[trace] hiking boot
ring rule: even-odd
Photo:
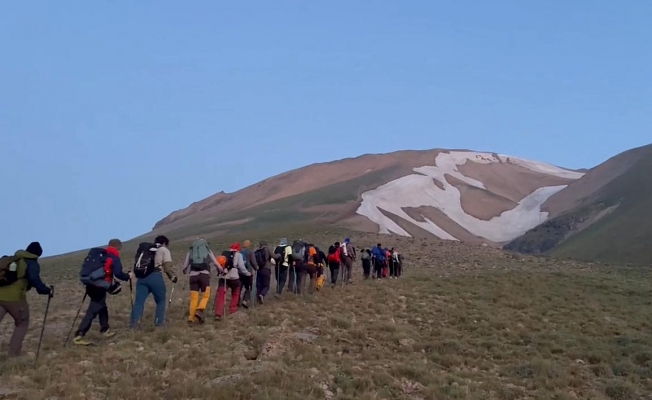
[[[73,343],[76,345],[81,346],[90,346],[92,343],[89,341],[84,340],[83,336],[77,336],[73,339]]]
[[[258,297],[259,304],[262,304],[260,305],[264,304],[264,297],[261,295],[256,296]]]
[[[187,323],[189,328],[191,328],[195,326],[196,325],[194,321],[188,321]]]
[[[222,321],[222,317],[220,316],[216,316],[218,315],[214,316],[214,320],[217,322],[218,322]]]
[[[108,330],[104,332],[101,332],[104,338],[108,339],[113,337],[117,334],[116,333],[110,330]]]
[[[205,321],[204,314],[203,316],[203,311],[199,310],[197,310],[195,314],[195,318],[196,318],[199,324],[203,324]]]
[[[249,307],[248,302],[246,301],[242,301],[242,305],[241,303],[242,307],[244,307],[246,309],[250,308]]]

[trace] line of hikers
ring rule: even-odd
[[[247,308],[256,304],[263,304],[269,292],[273,269],[277,285],[275,296],[281,296],[286,285],[288,290],[296,294],[303,294],[309,279],[308,293],[313,293],[326,285],[325,266],[329,268],[331,287],[336,288],[340,274],[342,285],[352,283],[353,264],[358,258],[349,238],[331,245],[326,254],[313,244],[296,239],[291,246],[284,237],[273,250],[263,240],[254,251],[250,240],[232,245],[216,257],[205,239],[201,238],[194,241],[186,254],[182,269],[189,277],[190,301],[188,316],[188,325],[203,324],[207,318],[205,314],[211,295],[211,267],[216,269],[218,277],[218,286],[213,312],[214,320],[220,320],[227,315],[227,289],[232,290],[228,305],[228,314],[236,313],[240,307]],[[87,310],[74,335],[73,344],[87,346],[93,344],[84,338],[95,319],[99,318],[100,332],[106,339],[116,335],[110,328],[108,308],[106,303],[107,295],[116,295],[122,291],[120,281],[129,282],[132,308],[130,319],[131,329],[138,329],[147,298],[152,295],[156,303],[155,326],[164,326],[167,301],[167,292],[163,274],[173,283],[172,292],[178,279],[174,272],[168,237],[158,236],[153,243],[143,242],[137,248],[133,271],[125,272],[120,257],[122,242],[118,239],[111,239],[106,248],[92,248],[81,265],[80,280],[85,286],[84,296],[65,343],[67,343],[86,299],[90,299]],[[29,324],[29,308],[25,294],[33,287],[42,295],[53,296],[54,288],[46,286],[41,280],[38,259],[43,252],[39,242],[33,242],[24,250],[17,251],[14,255],[0,257],[0,323],[7,312],[13,317],[16,326],[9,345],[9,357],[19,356]],[[379,244],[372,249],[362,249],[361,256],[364,279],[397,278],[401,276],[403,260],[397,250],[384,248]],[[137,285],[133,299],[133,280]]]

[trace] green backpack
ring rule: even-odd
[[[203,239],[196,239],[192,244],[190,248],[190,260],[191,266],[193,270],[201,270],[206,269],[208,259],[210,252],[207,242]]]

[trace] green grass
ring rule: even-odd
[[[148,300],[142,334],[128,332],[129,290],[109,299],[112,326],[120,335],[93,348],[62,348],[62,343],[81,299],[80,287],[72,280],[63,278],[77,270],[67,271],[61,258],[56,265],[44,262],[44,277],[59,288],[50,310],[41,362],[35,367],[30,358],[8,361],[0,357],[1,390],[17,390],[15,398],[118,399],[325,399],[327,393],[338,399],[638,399],[652,392],[652,366],[650,274],[645,268],[605,267],[552,259],[510,255],[496,250],[427,240],[358,235],[353,237],[358,248],[381,240],[402,249],[408,261],[401,280],[361,281],[361,266],[356,265],[355,286],[326,288],[313,296],[298,297],[290,294],[251,310],[241,312],[224,321],[190,329],[185,322],[188,295],[184,277],[177,286],[167,329],[153,329],[153,301]],[[24,351],[33,353],[36,347],[45,299],[30,294],[33,316]],[[312,235],[311,240],[321,245],[340,238],[342,233],[330,234],[304,231],[290,236]],[[5,321],[0,328],[0,342],[3,350],[12,326]],[[173,258],[180,261],[186,243],[173,244]],[[314,342],[302,340],[297,334],[314,335]],[[88,338],[98,341],[96,324]]]

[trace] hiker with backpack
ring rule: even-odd
[[[276,297],[281,296],[287,280],[291,261],[292,249],[288,244],[286,237],[279,240],[279,245],[275,249],[274,254],[274,258],[276,262],[275,274],[277,282]]]
[[[362,262],[363,272],[364,279],[369,279],[371,271],[371,251],[368,249],[363,249],[361,253],[361,258]]]
[[[324,285],[326,281],[326,277],[324,273],[324,269],[327,262],[327,257],[325,253],[316,246],[317,256],[317,264],[316,269],[317,267],[315,286],[315,290],[320,290]]]
[[[163,326],[165,321],[166,295],[166,287],[163,276],[164,272],[172,283],[176,283],[178,279],[174,273],[172,267],[172,259],[170,250],[168,249],[169,241],[167,237],[163,236],[158,236],[153,243],[141,243],[138,248],[135,258],[135,263],[133,272],[136,279],[136,292],[134,306],[131,315],[130,325],[132,329],[137,328],[143,313],[145,302],[151,293],[156,303],[155,326]]]
[[[331,276],[331,287],[334,288],[336,287],[338,277],[341,263],[340,253],[341,249],[340,244],[341,243],[337,242],[331,245],[328,250],[328,254],[327,258]]]
[[[394,267],[395,275],[395,279],[397,279],[401,276],[402,272],[403,259],[401,254],[393,248],[391,250]]]
[[[227,288],[231,289],[231,299],[229,305],[229,314],[233,314],[237,312],[238,308],[242,284],[241,286],[240,275],[251,276],[251,274],[246,268],[241,252],[242,249],[240,243],[234,243],[229,250],[222,253],[218,260],[218,269],[220,276],[215,304],[214,314],[216,320],[222,320],[226,303],[226,296]]]
[[[256,262],[254,253],[251,249],[251,241],[246,239],[243,243],[241,252],[246,268],[250,275],[240,275],[240,278],[244,294],[240,300],[240,304],[245,308],[249,308],[249,303],[254,300],[252,298],[253,282],[258,266]]]
[[[273,255],[266,241],[261,241],[258,249],[254,252],[254,256],[257,267],[256,286],[257,300],[259,304],[264,304],[264,300],[270,288]]]
[[[74,345],[87,346],[93,344],[83,338],[90,329],[94,319],[99,316],[100,332],[104,338],[114,337],[116,333],[110,330],[108,309],[106,303],[107,294],[117,294],[121,291],[120,283],[114,280],[129,281],[134,277],[132,272],[124,273],[120,257],[120,252],[123,243],[118,239],[111,239],[106,249],[96,248],[91,249],[83,263],[80,273],[80,280],[85,286],[86,292],[84,298],[89,297],[90,301],[87,311],[80,324],[73,340]]]
[[[217,269],[218,262],[208,245],[205,239],[199,238],[194,241],[190,247],[184,261],[183,270],[184,275],[189,274],[190,301],[189,306],[188,323],[191,327],[195,322],[204,323],[205,319],[204,314],[211,296],[211,264]]]
[[[382,246],[379,242],[372,250],[372,258],[374,266],[375,278],[380,280],[382,277],[382,272],[385,262],[386,257],[385,256],[385,252],[382,248]]]
[[[39,295],[47,295],[51,298],[54,292],[52,287],[45,286],[40,277],[40,266],[37,259],[42,255],[43,251],[39,242],[32,242],[26,249],[16,251],[13,256],[3,256],[0,260],[0,323],[8,313],[14,320],[14,330],[8,346],[8,357],[17,357],[21,354],[23,342],[28,331],[30,319],[29,305],[27,301],[27,292],[34,287]]]
[[[317,269],[318,253],[316,247],[312,244],[306,244],[302,241],[298,241],[297,247],[298,252],[293,254],[297,254],[297,256],[301,256],[301,260],[295,260],[295,268],[297,272],[297,283],[296,294],[303,294],[306,277],[308,276],[310,280],[309,285],[309,292],[311,295],[314,291],[316,282]]]
[[[352,284],[352,275],[353,263],[356,259],[356,255],[354,247],[351,244],[351,240],[347,237],[341,245],[341,249],[340,256],[343,269],[344,267],[343,275],[343,279],[345,284]]]

